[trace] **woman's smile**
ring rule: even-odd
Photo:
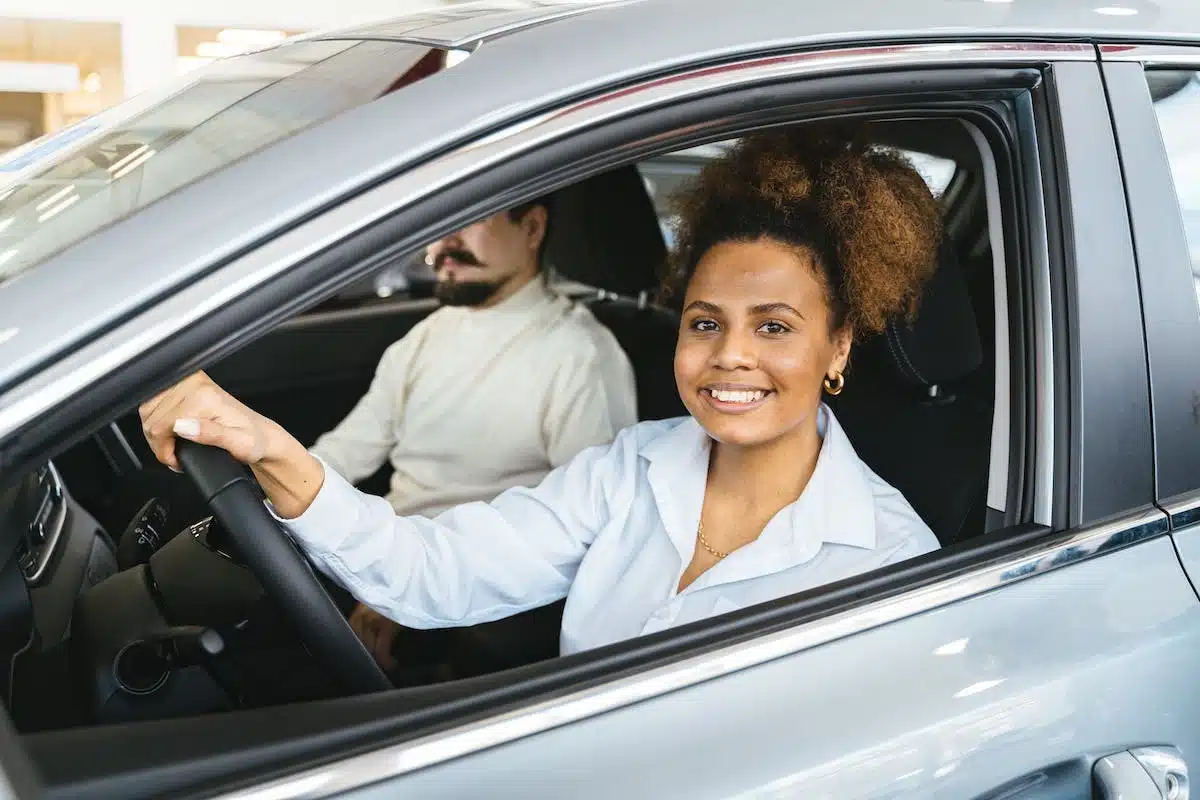
[[[715,410],[722,413],[744,414],[756,410],[769,401],[774,393],[773,390],[744,385],[723,383],[705,386],[700,391],[701,397]]]

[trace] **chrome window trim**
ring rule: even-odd
[[[708,94],[759,83],[821,74],[930,66],[1029,65],[1064,60],[1095,60],[1092,45],[1069,43],[969,42],[897,45],[800,52],[702,68],[608,92],[514,124],[418,166],[285,233],[209,275],[201,278],[127,323],[79,347],[0,397],[0,442],[111,373],[136,359],[156,344],[189,327],[230,302],[287,271],[301,261],[422,198],[525,151],[616,118]]]
[[[749,641],[729,646],[595,686],[407,742],[389,746],[223,795],[226,800],[295,800],[326,797],[395,778],[428,767],[738,672],[920,613],[931,610],[1166,534],[1169,525],[1163,512],[1152,507],[1121,518],[1085,528],[1063,538],[1034,544],[1021,554],[983,564],[942,581]]]
[[[1162,504],[1163,510],[1169,515],[1172,529],[1177,530],[1200,523],[1200,489],[1175,498],[1170,499]]]
[[[1101,60],[1116,62],[1141,62],[1149,66],[1191,66],[1200,67],[1200,46],[1168,45],[1126,45],[1113,43],[1100,45]]]

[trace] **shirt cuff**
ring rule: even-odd
[[[354,518],[353,511],[359,492],[335,470],[331,468],[318,456],[313,455],[322,466],[323,478],[321,486],[309,507],[299,516],[291,519],[280,517],[269,500],[265,502],[268,511],[275,520],[287,528],[294,538],[308,549],[330,552],[346,537],[347,520]]]

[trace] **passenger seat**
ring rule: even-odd
[[[596,288],[597,293],[585,302],[597,319],[612,331],[633,365],[636,380],[639,421],[678,417],[686,413],[675,386],[672,362],[680,317],[673,311],[656,305],[649,300],[657,288],[667,251],[653,204],[635,166],[615,169],[561,190],[554,195],[546,259],[559,276]]]

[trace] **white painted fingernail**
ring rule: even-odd
[[[176,435],[186,438],[193,438],[199,435],[200,423],[195,419],[182,418],[175,421],[173,425],[173,430]]]

